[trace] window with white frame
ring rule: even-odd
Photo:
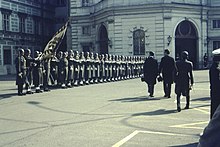
[[[10,31],[10,14],[8,13],[2,13],[2,20],[3,30],[6,31]]]
[[[214,20],[212,21],[213,25],[212,23],[213,27],[214,28],[220,28],[220,20]]]
[[[82,29],[82,34],[85,35],[90,35],[91,33],[91,31],[90,26],[83,26]]]
[[[138,29],[139,30],[135,30],[133,33],[133,51],[134,55],[144,55],[145,53],[145,34],[144,30]]]
[[[213,50],[220,48],[220,41],[213,41]]]

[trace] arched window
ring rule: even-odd
[[[145,55],[145,32],[142,30],[139,29],[133,32],[133,51],[134,55]]]

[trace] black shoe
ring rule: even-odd
[[[27,94],[26,93],[18,93],[18,96],[22,96]]]
[[[177,107],[177,111],[180,112],[181,110],[181,108],[179,107]]]
[[[189,106],[187,106],[183,109],[189,109]]]
[[[169,97],[166,95],[164,95],[164,97]]]
[[[26,95],[27,94],[33,94],[33,92],[31,91],[27,91]]]
[[[152,94],[148,96],[150,97],[155,97],[152,95]]]
[[[171,96],[167,96],[167,98],[171,98]]]
[[[47,88],[43,90],[46,92],[49,92],[51,90]]]
[[[39,89],[35,91],[37,92],[35,93],[42,93],[43,91]]]

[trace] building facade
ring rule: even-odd
[[[67,16],[68,10],[67,8],[69,4],[67,0],[55,0],[57,1],[51,0],[1,0],[0,3],[0,75],[10,74],[14,74],[15,72],[14,60],[17,55],[17,50],[20,48],[28,49],[27,48],[31,49],[32,53],[36,50],[42,51],[47,43],[58,29],[61,25],[65,24],[65,23],[68,18]]]
[[[219,36],[220,26],[220,2],[216,0],[137,0],[90,0],[70,0],[71,11],[70,11],[72,34],[71,46],[73,50],[96,52],[103,54],[120,54],[130,56],[146,56],[148,51],[154,51],[156,54],[156,58],[159,59],[163,56],[163,51],[165,48],[169,48],[173,57],[178,58],[181,51],[186,50],[189,52],[190,59],[193,63],[195,69],[202,68],[204,54],[207,53],[211,61],[211,51],[220,47],[220,34]]]

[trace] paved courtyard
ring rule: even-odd
[[[147,98],[146,84],[137,79],[77,87],[66,89],[54,89],[50,92],[23,96],[17,96],[17,91],[13,77],[7,77],[1,76],[0,87],[0,147],[11,147],[90,147],[135,147],[163,147],[167,146],[172,147],[184,146],[189,147],[193,147],[197,145],[199,139],[199,135],[207,124],[209,120],[209,107],[210,107],[208,70],[203,70],[199,71],[194,71],[195,84],[191,93],[191,104],[189,110],[182,110],[179,114],[176,110],[175,95],[173,91],[170,98],[163,98],[162,83],[157,83],[154,98]],[[185,96],[181,100],[182,107],[185,107]],[[174,85],[171,90],[174,91]]]

